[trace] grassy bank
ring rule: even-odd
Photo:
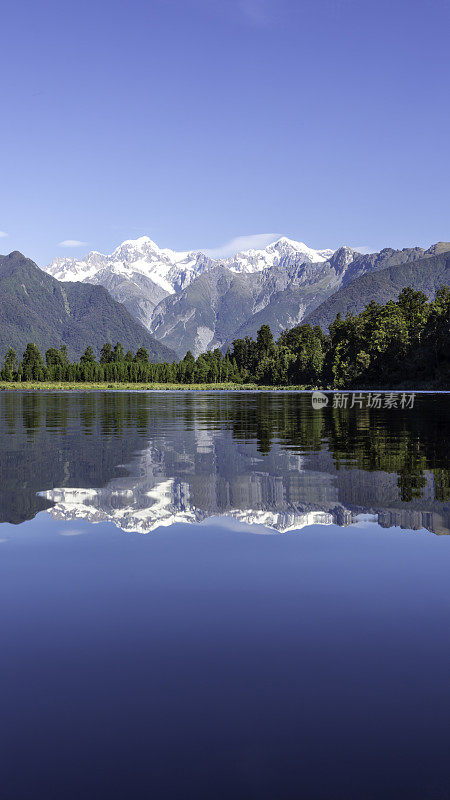
[[[232,390],[247,391],[261,390],[268,391],[289,391],[306,389],[302,386],[288,386],[284,387],[274,386],[262,386],[255,384],[219,383],[209,384],[149,383],[117,383],[75,382],[8,382],[0,381],[0,391],[51,391],[56,392],[61,391],[65,392],[76,391],[138,391],[155,391],[168,390],[191,391],[195,390],[208,391]]]

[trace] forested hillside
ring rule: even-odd
[[[424,294],[409,287],[402,290],[397,301],[388,301],[385,305],[372,302],[358,315],[337,316],[327,334],[318,326],[303,324],[283,332],[276,343],[269,326],[262,325],[255,340],[249,337],[235,340],[225,355],[218,348],[196,357],[189,351],[182,360],[159,364],[150,362],[148,351],[141,346],[135,354],[130,350],[125,353],[120,341],[113,347],[107,341],[102,347],[99,362],[92,347],[87,347],[79,362],[70,363],[65,348],[50,347],[45,354],[45,361],[36,344],[29,342],[20,360],[12,347],[7,351],[1,375],[3,380],[14,383],[25,381],[70,381],[184,384],[218,384],[232,382],[237,385],[296,386],[307,388],[450,388],[450,289],[442,286],[431,303]]]
[[[97,355],[105,341],[122,341],[126,348],[146,347],[152,360],[162,361],[175,357],[170,349],[158,342],[134,319],[123,305],[114,300],[103,286],[95,286],[85,283],[61,283],[40,269],[32,261],[16,251],[6,256],[0,256],[0,352],[5,352],[9,346],[21,353],[29,342],[33,342],[43,351],[50,347],[66,346],[69,358],[79,358],[89,342]]]

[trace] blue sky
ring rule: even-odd
[[[42,265],[58,254],[83,255],[89,248],[109,252],[122,240],[147,234],[163,247],[219,249],[237,237],[283,234],[321,248],[347,244],[375,249],[450,240],[449,186],[450,172],[450,111],[449,0],[166,0],[14,1],[2,5],[0,167],[0,230],[9,235],[0,238],[0,252],[19,249]],[[61,246],[62,241],[83,242],[78,246]]]

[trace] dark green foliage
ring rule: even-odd
[[[105,343],[101,349],[100,356],[100,364],[107,364],[113,362],[113,354],[112,347],[110,343]]]
[[[260,360],[264,358],[269,358],[273,356],[275,347],[272,333],[270,328],[266,323],[258,330],[256,343],[257,353]]]
[[[147,364],[149,361],[149,357],[147,349],[144,347],[140,347],[142,348],[139,348],[136,354],[135,359],[136,362],[143,363]]]
[[[318,326],[313,329],[309,325],[305,324],[285,332],[280,337],[279,344],[285,347],[296,356],[291,362],[288,372],[290,383],[315,386],[321,383],[322,370],[327,344],[327,338]]]
[[[18,370],[18,362],[17,355],[14,349],[10,347],[7,352],[5,357],[4,366],[5,379],[12,382],[14,373]]]
[[[114,348],[107,341],[102,347],[98,363],[92,347],[86,349],[79,362],[69,363],[63,349],[49,348],[46,353],[46,367],[36,344],[28,343],[20,364],[13,349],[7,351],[1,376],[4,381],[66,381],[203,384],[232,382],[240,384],[255,383],[260,385],[341,388],[421,387],[448,388],[450,381],[450,289],[446,286],[438,290],[435,300],[429,304],[424,293],[408,288],[402,290],[397,301],[390,300],[384,305],[371,301],[359,315],[337,316],[327,335],[317,326],[303,324],[282,333],[276,343],[267,324],[260,328],[255,342],[251,337],[236,340],[224,356],[219,349],[201,354],[196,360],[189,350],[180,362],[151,363],[147,349],[140,346],[135,355],[129,350],[124,358],[122,345],[118,342]]]
[[[80,361],[81,364],[92,364],[95,362],[95,358],[94,353],[92,347],[89,346],[84,353],[81,358]]]
[[[447,387],[449,383],[450,354],[449,335],[450,290],[445,287],[438,291],[435,300],[429,304],[422,293],[408,288],[402,290],[397,301],[388,301],[384,306],[372,302],[357,316],[349,314],[343,320],[339,315],[330,327],[330,344],[326,359],[324,374],[326,382],[337,388],[376,386],[380,387],[404,385]]]
[[[62,348],[59,350],[53,347],[47,350],[45,355],[46,357],[46,363],[48,367],[55,366],[63,366],[68,363],[67,352],[67,348]]]
[[[305,317],[305,321],[312,325],[319,325],[323,330],[327,330],[339,312],[343,317],[348,313],[355,315],[360,313],[369,302],[374,298],[378,303],[383,304],[396,299],[405,287],[412,287],[417,291],[424,292],[428,298],[433,298],[440,286],[450,284],[450,245],[446,243],[441,246],[448,252],[441,252],[441,248],[438,244],[429,251],[433,250],[433,254],[415,260],[389,267],[357,277],[342,287],[312,312]]]
[[[123,362],[124,358],[124,353],[122,345],[118,342],[117,342],[113,350],[113,361],[117,363]]]
[[[23,378],[25,380],[35,380],[39,381],[44,379],[44,367],[41,354],[38,347],[33,343],[29,343],[26,348],[23,354],[22,362]]]

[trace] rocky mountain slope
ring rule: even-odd
[[[363,274],[335,293],[326,301],[305,317],[305,321],[312,325],[318,325],[326,330],[339,313],[344,317],[347,313],[358,314],[367,304],[373,300],[382,304],[397,298],[401,290],[406,286],[410,286],[425,293],[432,300],[440,286],[450,285],[450,243],[438,243],[423,254],[422,258],[391,266],[377,271],[373,274]]]
[[[180,252],[159,248],[148,236],[124,242],[110,256],[92,252],[82,259],[57,258],[45,269],[59,280],[76,280],[104,285],[155,338],[175,351],[182,358],[189,349],[196,355],[207,349],[226,346],[235,338],[255,335],[261,324],[269,324],[275,337],[283,330],[310,318],[316,308],[334,309],[336,305],[329,300],[362,276],[434,256],[448,246],[440,242],[426,251],[419,247],[397,250],[386,248],[377,253],[362,254],[348,247],[342,247],[337,250],[315,250],[302,243],[283,237],[262,250],[248,250],[226,259],[217,260],[199,252]],[[418,272],[410,275],[413,282],[420,277]],[[366,293],[361,306],[368,302]],[[383,299],[373,296],[368,299]]]
[[[253,274],[234,274],[226,267],[216,267],[193,280],[187,288],[176,294],[165,298],[155,309],[150,329],[155,337],[173,349],[182,357],[188,348],[196,355],[207,349],[227,346],[234,338],[255,337],[261,324],[269,324],[276,338],[283,330],[297,325],[322,304],[326,307],[331,297],[342,287],[350,284],[361,275],[378,271],[386,267],[431,256],[433,249],[425,253],[420,247],[398,251],[387,249],[375,254],[363,255],[347,247],[342,247],[325,261],[317,263],[284,262]]]
[[[174,360],[174,353],[151,336],[148,331],[136,321],[122,304],[115,301],[104,287],[84,283],[60,282],[40,269],[29,259],[16,251],[6,256],[0,256],[0,359],[11,345],[21,355],[28,342],[35,342],[43,354],[50,346],[59,347],[65,344],[70,358],[78,358],[89,344],[98,352],[106,340],[112,343],[120,341],[125,348],[135,351],[141,346],[146,346],[152,361]]]
[[[149,237],[144,236],[134,240],[125,241],[108,256],[93,251],[80,260],[73,258],[57,258],[44,268],[51,275],[61,281],[80,281],[104,285],[117,300],[124,303],[132,315],[146,327],[151,328],[155,308],[166,296],[176,294],[184,290],[199,276],[218,267],[222,267],[234,274],[251,275],[282,265],[286,269],[301,264],[322,264],[332,255],[333,250],[316,250],[284,237],[262,250],[251,249],[226,259],[214,259],[200,252],[179,252],[158,247]]]
[[[246,323],[235,332],[238,338],[249,336],[255,337],[258,330],[262,324],[269,324],[275,338],[284,330],[302,322],[322,302],[326,308],[330,300],[340,288],[348,285],[362,275],[378,271],[389,266],[393,266],[432,255],[435,245],[426,252],[420,247],[398,250],[387,248],[374,254],[361,254],[347,247],[339,248],[317,274],[318,281],[316,286],[312,280],[307,287],[298,283],[295,276],[286,288],[273,296],[267,306],[250,317]]]

